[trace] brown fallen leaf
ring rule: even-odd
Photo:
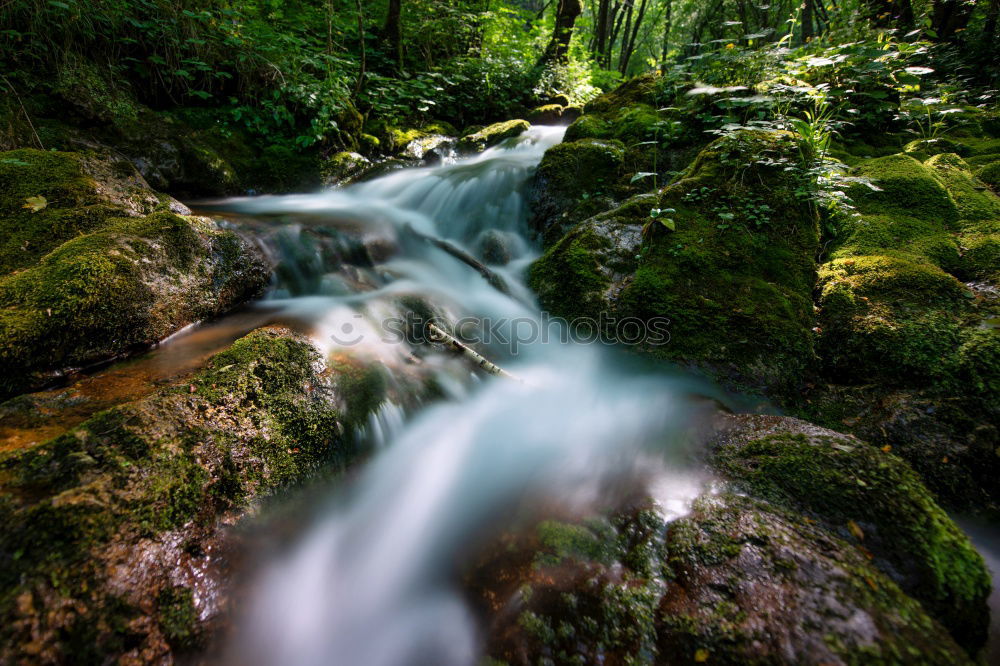
[[[850,519],[847,523],[847,527],[853,536],[860,541],[864,539],[864,532],[857,523]]]

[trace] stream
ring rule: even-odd
[[[481,632],[457,585],[462,554],[471,544],[511,526],[543,506],[557,504],[562,512],[587,512],[620,479],[643,480],[666,515],[681,515],[707,481],[684,466],[684,446],[699,423],[709,386],[671,371],[654,369],[622,351],[589,339],[575,339],[564,324],[544,319],[524,283],[523,274],[539,250],[528,234],[523,187],[545,150],[561,140],[563,128],[537,126],[520,137],[470,158],[395,172],[370,182],[308,195],[270,196],[216,202],[211,208],[244,229],[255,228],[279,260],[279,282],[270,297],[249,310],[309,333],[326,355],[348,354],[383,364],[396,387],[411,385],[414,372],[431,374],[447,396],[424,409],[403,411],[387,403],[372,422],[378,452],[347,488],[336,491],[321,514],[279,558],[262,567],[229,649],[231,664],[464,665],[478,663]],[[403,314],[398,304],[416,299],[472,332],[476,350],[518,377],[518,381],[473,374],[468,364],[445,355],[419,351],[393,332]],[[489,263],[508,288],[504,295],[468,265],[421,237],[441,239]],[[358,242],[375,261],[344,267],[358,252]]]

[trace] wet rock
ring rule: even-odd
[[[41,663],[92,662],[169,662],[188,651],[203,647],[231,604],[227,594],[232,565],[229,527],[252,512],[253,506],[267,495],[351,459],[355,452],[342,424],[341,409],[356,407],[334,387],[336,377],[309,342],[283,329],[264,329],[240,339],[187,382],[162,389],[153,396],[102,412],[68,433],[43,444],[0,456],[0,661]]]
[[[968,664],[972,661],[938,623],[926,614],[918,602],[906,596],[895,583],[871,565],[865,554],[837,537],[764,501],[727,494],[696,501],[691,514],[668,526],[665,548],[666,589],[656,612],[661,619],[656,641],[661,663],[785,663],[806,664],[877,663]]]
[[[408,157],[421,160],[428,164],[438,164],[451,155],[454,151],[455,141],[453,137],[441,135],[430,135],[412,140],[406,147],[404,153]]]
[[[656,511],[642,503],[607,516],[575,521],[545,520],[526,532],[508,533],[477,559],[466,579],[467,588],[486,619],[486,651],[492,659],[512,665],[548,663],[796,663],[811,664],[852,663],[859,654],[884,663],[968,664],[969,658],[944,629],[852,545],[802,517],[764,501],[724,492],[697,499],[688,515],[666,525]]]
[[[325,185],[336,185],[349,180],[361,172],[371,164],[369,160],[358,153],[344,151],[335,154],[328,159],[322,167]]]
[[[463,154],[472,154],[481,152],[487,148],[495,145],[506,139],[518,136],[530,128],[530,122],[518,119],[492,124],[471,134],[463,135],[459,140],[457,146],[458,151]]]
[[[158,211],[170,211],[182,214],[191,214],[185,206],[171,197],[153,191],[132,165],[122,157],[93,151],[73,153],[21,149],[0,154],[0,275],[29,266],[60,244],[78,235],[99,229],[112,218],[146,215]]]
[[[563,115],[565,107],[559,104],[549,104],[537,107],[533,109],[526,115],[526,119],[532,124],[547,125],[551,125],[558,124]]]
[[[9,395],[43,382],[52,371],[96,363],[157,342],[191,322],[220,314],[260,292],[267,284],[271,270],[259,249],[234,232],[220,229],[210,219],[155,213],[144,217],[107,219],[103,227],[59,245],[32,267],[0,279],[0,394]]]
[[[529,269],[529,282],[548,312],[570,319],[605,315],[616,322],[632,316],[647,324],[647,331],[661,324],[667,325],[670,337],[646,348],[651,353],[704,368],[732,386],[794,401],[801,393],[801,388],[814,372],[812,293],[819,233],[816,215],[796,194],[798,171],[784,168],[799,159],[793,136],[745,131],[716,141],[703,150],[681,178],[658,192],[630,199],[617,208],[585,221],[570,217],[565,226],[577,223]]]
[[[938,506],[915,472],[894,454],[857,439],[792,418],[761,415],[740,415],[723,418],[721,431],[710,444],[713,467],[734,481],[740,489],[817,521],[822,527],[870,556],[872,564],[892,579],[906,594],[921,602],[929,614],[948,628],[955,640],[973,654],[984,645],[989,618],[986,602],[992,585],[983,561],[962,532]]]
[[[516,239],[511,235],[494,229],[483,232],[477,239],[477,255],[487,264],[501,266],[508,264],[515,257],[515,249],[513,245]]]

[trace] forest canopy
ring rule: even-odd
[[[401,125],[415,125],[435,119],[463,126],[514,117],[529,108],[554,101],[581,104],[639,73],[656,69],[678,84],[751,87],[790,76],[800,80],[825,67],[839,70],[834,78],[894,76],[909,70],[903,83],[918,89],[923,77],[945,70],[950,81],[995,85],[998,0],[772,0],[517,0],[254,0],[8,0],[0,5],[0,65],[5,73],[0,85],[23,98],[50,91],[90,98],[90,113],[105,120],[124,122],[136,113],[132,100],[157,109],[184,107],[191,117],[299,148],[349,145],[346,134],[357,131],[357,114]],[[737,94],[730,104],[760,107],[751,94]],[[19,116],[15,95],[5,95],[9,115]],[[871,62],[891,53],[892,71]]]

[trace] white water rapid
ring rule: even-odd
[[[698,412],[686,397],[696,391],[683,379],[605,346],[560,340],[566,329],[554,325],[547,341],[531,333],[542,328],[539,311],[524,284],[524,271],[538,253],[526,230],[524,186],[545,150],[561,140],[563,128],[535,127],[517,139],[452,164],[402,170],[366,183],[309,195],[275,196],[226,201],[219,207],[270,230],[271,246],[281,259],[281,279],[271,298],[251,308],[263,320],[297,321],[328,354],[349,353],[382,362],[394,377],[404,376],[413,364],[412,348],[404,342],[386,339],[385,326],[401,297],[419,298],[453,319],[465,317],[515,323],[499,329],[520,335],[517,349],[502,340],[481,340],[476,349],[524,381],[473,377],[469,365],[428,355],[420,363],[435,372],[448,397],[405,418],[400,408],[387,404],[364,432],[379,442],[377,452],[347,488],[339,490],[314,524],[277,560],[265,566],[240,618],[229,656],[233,663],[257,665],[470,666],[480,660],[480,631],[458,588],[456,567],[467,544],[512,522],[520,512],[547,502],[586,510],[615,479],[656,477],[649,485],[664,513],[679,513],[701,486],[694,472],[684,472],[681,448]],[[502,260],[491,264],[510,289],[505,296],[469,266],[421,237],[442,239],[482,259],[487,243],[499,244]],[[373,262],[347,270],[330,256],[349,257],[360,242]]]

